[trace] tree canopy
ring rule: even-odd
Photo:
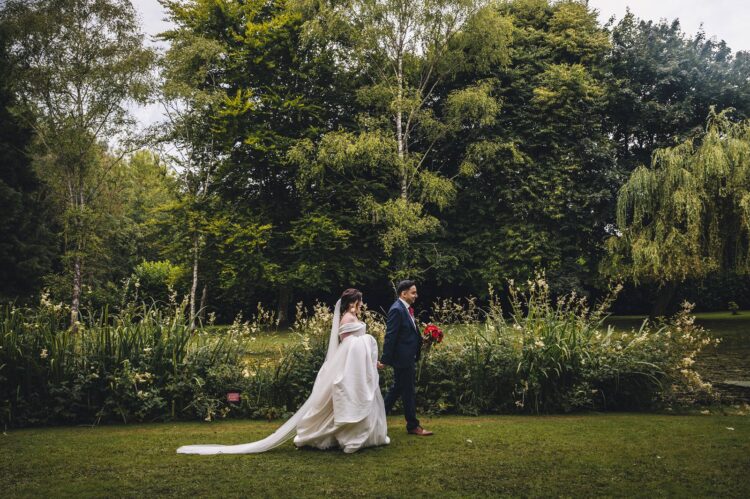
[[[747,205],[744,175],[746,119],[750,118],[750,57],[703,33],[685,34],[678,21],[645,22],[634,13],[607,25],[585,1],[514,0],[510,1],[294,0],[162,0],[173,26],[159,37],[166,48],[158,54],[145,47],[131,3],[126,0],[38,0],[8,2],[0,9],[6,67],[0,87],[0,154],[8,167],[0,175],[0,200],[9,215],[0,223],[4,298],[29,297],[47,287],[54,298],[89,307],[117,303],[132,295],[165,301],[186,298],[193,323],[215,314],[222,322],[255,310],[258,302],[274,307],[281,322],[288,321],[294,302],[328,301],[346,287],[361,287],[377,308],[391,298],[393,283],[403,277],[417,278],[426,303],[438,296],[474,295],[486,299],[488,286],[504,286],[508,279],[525,280],[544,269],[553,290],[597,294],[614,275],[658,292],[723,271],[733,283],[747,268]],[[167,117],[151,131],[152,142],[135,152],[129,101],[159,101]]]

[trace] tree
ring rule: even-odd
[[[612,49],[607,59],[608,68],[606,126],[615,144],[617,167],[613,172],[619,186],[637,166],[650,163],[654,150],[670,147],[702,132],[711,106],[721,109],[734,108],[734,119],[750,118],[750,54],[742,52],[733,53],[724,41],[709,37],[702,31],[690,36],[682,31],[679,20],[653,22],[639,19],[629,11],[624,18],[611,28]],[[654,310],[661,314],[678,288],[677,284],[654,285],[654,281],[645,281],[643,288],[636,293],[646,293],[655,305]],[[608,216],[609,222],[616,222],[615,203],[611,203]],[[684,283],[689,288],[693,288],[700,283],[693,281]]]
[[[183,222],[180,227],[187,241],[191,260],[192,278],[189,296],[190,318],[191,327],[195,327],[199,310],[197,292],[199,287],[202,254],[210,236],[207,230],[215,207],[215,184],[217,172],[225,156],[218,140],[217,118],[227,94],[220,87],[220,73],[226,56],[220,43],[192,30],[176,29],[162,34],[162,39],[170,41],[170,47],[160,62],[162,78],[160,94],[167,118],[166,126],[159,126],[160,141],[172,147],[175,153],[167,155],[175,165],[179,175],[181,191],[179,198],[171,207],[181,214],[173,218]],[[173,1],[167,4],[176,19],[189,8]],[[204,281],[201,302],[205,302],[208,288]]]
[[[193,58],[193,79],[188,86],[200,90],[218,84],[221,97],[209,115],[211,126],[206,126],[223,156],[215,173],[211,202],[215,217],[205,225],[214,232],[207,250],[213,251],[217,282],[223,302],[241,306],[262,299],[275,298],[281,323],[286,323],[291,300],[302,293],[309,297],[340,284],[342,271],[354,282],[369,270],[356,251],[343,251],[359,233],[351,224],[357,204],[348,205],[352,195],[334,196],[330,186],[300,186],[298,167],[288,160],[287,153],[300,139],[316,140],[325,131],[351,120],[347,95],[352,84],[338,74],[331,50],[314,43],[303,43],[301,39],[305,14],[292,2],[280,1],[221,2],[197,0],[190,2],[170,2],[166,4],[177,28],[163,36],[169,40],[199,40],[205,47],[214,47],[219,55],[209,64],[202,64],[199,57]],[[334,266],[331,251],[340,254],[334,274],[327,270]],[[346,208],[340,212],[330,208],[332,203]],[[230,227],[241,228],[235,238]]]
[[[124,214],[130,227],[126,232],[128,237],[133,239],[135,246],[129,257],[137,264],[144,260],[149,261],[157,261],[165,256],[165,248],[174,234],[163,229],[175,222],[168,217],[166,208],[176,201],[179,191],[179,179],[162,158],[151,150],[143,149],[131,155],[119,167],[115,173],[116,180],[121,184],[120,195],[124,200],[125,205]],[[132,271],[133,265],[129,265],[126,272]]]
[[[13,87],[14,73],[7,54],[8,40],[5,23],[0,25],[0,66],[4,68],[0,76],[0,165],[0,214],[0,300],[26,299],[39,288],[43,276],[52,270],[52,265],[55,261],[58,242],[54,232],[52,210],[43,185],[34,171],[28,149],[33,141],[32,131],[11,110],[15,103]]]
[[[449,286],[445,293],[484,293],[488,282],[502,287],[508,278],[526,280],[540,269],[545,269],[558,291],[586,291],[597,277],[597,265],[605,234],[604,225],[618,185],[611,142],[604,127],[606,116],[606,69],[604,65],[609,48],[607,33],[597,22],[596,13],[579,2],[549,2],[545,0],[526,0],[504,3],[497,7],[501,16],[513,21],[509,65],[473,65],[460,72],[442,92],[446,94],[479,81],[492,81],[491,91],[502,104],[493,123],[481,130],[469,129],[438,145],[438,155],[448,164],[463,164],[472,174],[457,177],[457,200],[444,214],[446,235],[437,242],[461,263],[438,274],[434,277]]]
[[[611,275],[623,276],[637,283],[643,281],[655,283],[662,287],[664,299],[656,301],[653,316],[663,315],[676,284],[690,278],[700,278],[716,272],[728,270],[746,274],[750,271],[750,121],[733,122],[727,111],[716,113],[711,109],[704,134],[687,140],[676,146],[656,150],[650,167],[638,166],[620,190],[617,203],[617,228],[622,233],[607,240],[610,256],[603,269]]]
[[[440,226],[439,219],[426,210],[431,206],[444,209],[455,197],[454,179],[441,174],[442,163],[433,153],[436,143],[453,133],[462,133],[465,129],[492,124],[500,106],[487,82],[479,82],[438,99],[436,89],[464,66],[480,61],[488,66],[507,62],[507,46],[510,36],[510,22],[483,1],[454,1],[353,0],[339,3],[321,11],[306,24],[307,36],[338,48],[342,66],[353,79],[361,82],[356,94],[360,110],[355,130],[330,131],[316,143],[306,141],[299,144],[289,157],[302,166],[306,180],[318,180],[328,171],[359,180],[360,184],[370,183],[370,190],[362,190],[362,209],[379,232],[387,269],[392,279],[422,274],[429,256],[425,246],[418,246],[418,238],[437,232]]]
[[[710,38],[702,31],[690,37],[682,31],[679,20],[654,22],[639,19],[630,11],[611,29],[612,48],[607,63],[611,72],[607,86],[609,126],[617,146],[618,163],[625,172],[631,172],[637,165],[649,163],[654,150],[670,146],[702,129],[711,106],[721,109],[736,108],[736,118],[750,118],[750,55],[746,52],[733,53],[724,41]]]
[[[154,276],[163,275],[164,269],[169,269],[169,283],[175,291],[186,292],[185,281],[185,267],[162,259],[173,256],[167,249],[175,238],[174,228],[175,220],[168,208],[178,199],[178,180],[155,152],[143,149],[129,155],[112,169],[106,183],[106,203],[98,202],[97,211],[104,211],[108,214],[106,223],[102,228],[101,256],[90,260],[88,281],[94,286],[92,292],[84,295],[94,307],[120,303],[130,295],[125,292],[133,281],[133,276],[141,278],[140,297],[147,297],[147,281],[154,281]],[[99,271],[92,275],[92,267]]]
[[[72,327],[76,328],[79,311],[84,267],[88,258],[97,250],[97,220],[101,214],[95,211],[94,204],[103,192],[107,177],[126,152],[112,156],[105,153],[103,142],[122,135],[133,122],[126,107],[129,100],[145,101],[149,93],[150,68],[153,58],[152,51],[144,47],[133,6],[126,0],[37,0],[20,2],[14,0],[7,5],[4,14],[13,27],[13,42],[10,48],[12,59],[18,66],[19,115],[32,118],[27,124],[34,130],[40,168],[48,185],[54,189],[63,214],[64,258],[72,277],[71,314]]]

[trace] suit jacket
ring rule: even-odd
[[[419,359],[421,354],[422,338],[406,306],[398,298],[388,311],[385,337],[383,347],[382,362],[395,368],[404,368],[414,366]]]

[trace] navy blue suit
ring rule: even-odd
[[[407,429],[410,430],[420,425],[416,415],[416,391],[415,386],[416,364],[421,354],[422,338],[407,308],[401,300],[396,300],[388,312],[385,337],[383,347],[382,363],[392,366],[394,370],[394,383],[386,395],[384,400],[386,412],[390,412],[399,396],[402,398],[407,425]]]

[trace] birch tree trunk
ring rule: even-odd
[[[78,332],[78,322],[80,306],[80,300],[82,284],[82,259],[80,255],[76,255],[73,267],[73,287],[71,309],[71,315],[70,322],[73,332]]]
[[[82,289],[82,275],[83,257],[85,246],[84,225],[83,217],[85,202],[83,192],[83,187],[79,184],[77,193],[71,196],[70,202],[78,212],[76,219],[73,225],[74,229],[75,246],[76,251],[73,263],[73,284],[71,306],[71,318],[70,325],[71,329],[74,333],[78,331],[78,321],[80,313],[80,305]]]
[[[199,311],[198,313],[201,321],[205,323],[205,316],[207,296],[207,284],[204,283],[204,285],[202,289],[202,292],[200,304]]]
[[[193,272],[190,299],[190,326],[191,330],[195,329],[196,307],[196,297],[198,284],[199,266],[199,236],[195,235],[193,243]]]
[[[397,95],[396,130],[398,158],[401,178],[401,198],[405,200],[408,198],[408,187],[407,170],[405,162],[405,150],[403,124],[403,111],[402,107],[403,91],[403,59],[402,54],[399,54],[397,60],[397,85],[398,83]]]
[[[136,12],[130,0],[82,0],[70,1],[39,0],[32,2],[3,2],[3,27],[7,23],[17,43],[3,44],[14,69],[13,83],[26,124],[36,132],[41,157],[50,157],[49,167],[45,167],[46,185],[53,191],[60,191],[60,212],[71,219],[63,221],[66,258],[72,272],[71,329],[77,330],[81,302],[83,265],[93,269],[91,258],[96,256],[96,247],[92,243],[101,228],[94,216],[102,213],[101,199],[111,171],[127,152],[141,148],[128,140],[118,141],[123,150],[116,154],[101,154],[109,148],[103,144],[113,137],[132,138],[131,103],[146,103],[151,93],[152,69],[155,52],[145,46]]]

